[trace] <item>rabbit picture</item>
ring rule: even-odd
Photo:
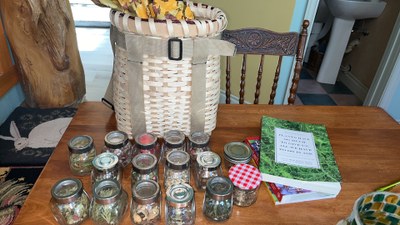
[[[20,133],[16,124],[14,121],[11,121],[10,126],[10,133],[11,137],[0,135],[0,139],[14,141],[15,150],[19,151],[25,148],[55,148],[69,124],[73,117],[68,117],[66,118],[60,118],[53,120],[48,121],[40,124],[31,130],[28,137],[21,137]]]

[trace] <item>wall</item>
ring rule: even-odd
[[[4,95],[0,94],[0,124],[2,124],[7,118],[13,110],[17,107],[24,101],[25,97],[22,89],[20,85],[18,84],[17,84],[9,90],[8,90],[9,87],[7,86],[2,86],[2,87],[9,91],[7,91]],[[0,53],[1,54],[5,54],[0,56],[1,60],[6,58],[10,59],[10,55],[9,46],[5,39],[1,39],[4,40],[0,43],[3,47],[8,45],[8,49],[6,48],[0,48],[3,49]],[[7,70],[0,72],[0,77],[2,72],[9,72],[10,67],[12,67],[13,61],[11,56],[12,63],[11,61],[7,63]],[[0,15],[0,30],[3,31],[2,21],[1,18],[1,13]],[[0,35],[6,35],[1,32]],[[5,85],[4,83],[0,83],[0,85]],[[9,79],[8,75],[5,79]],[[11,85],[13,84],[12,82]]]
[[[380,106],[399,123],[400,123],[400,109],[399,105],[400,93],[400,75],[399,77],[400,71],[400,55],[397,59],[397,62],[392,74],[388,82],[388,84],[381,101]]]
[[[369,89],[376,73],[382,57],[385,51],[391,33],[400,9],[400,1],[396,0],[387,0],[387,4],[381,16],[375,19],[369,19],[357,22],[359,25],[361,31],[367,31],[370,35],[364,36],[359,32],[353,32],[350,38],[350,42],[360,37],[360,44],[354,48],[352,52],[344,56],[342,63],[344,65],[351,65],[351,74],[363,85]]]
[[[4,122],[14,109],[20,105],[24,101],[25,97],[22,89],[19,83],[18,85],[14,86],[7,94],[0,98],[0,125]]]
[[[217,1],[213,0],[208,0],[196,1],[193,2],[199,2],[217,7],[223,10],[227,16],[228,20],[228,29],[236,29],[246,27],[258,27],[265,28],[280,32],[286,32],[290,30],[292,22],[292,18],[295,7],[296,0],[267,0],[269,1],[261,0],[242,1],[236,0],[221,0]],[[252,102],[254,98],[254,94],[258,64],[256,57],[250,57],[248,60],[248,72],[247,70],[248,79],[246,79],[246,87],[252,88],[250,90],[246,89],[245,96],[246,101]],[[237,57],[233,57],[231,74],[232,78],[232,95],[239,96],[240,62],[241,58]],[[269,99],[269,95],[272,84],[273,76],[267,78],[262,80],[261,99],[261,103],[266,103]],[[275,71],[276,61],[278,59],[272,58],[266,58],[264,70],[264,75],[273,75]],[[221,61],[221,89],[225,89],[225,60],[224,57]],[[278,93],[276,99],[278,104],[282,102],[279,98],[283,98],[286,89],[283,87],[278,90]],[[281,80],[284,84],[288,79],[289,74],[283,75],[282,73]],[[308,1],[299,0],[305,3]],[[298,25],[296,32],[300,27]]]

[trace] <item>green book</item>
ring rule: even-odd
[[[259,168],[262,174],[263,181],[276,183],[328,194],[336,196],[341,191],[341,176],[337,166],[325,125],[319,124],[314,124],[283,120],[266,116],[263,115],[261,125],[261,139],[260,162]]]

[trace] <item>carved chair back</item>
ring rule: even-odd
[[[300,34],[296,32],[281,33],[259,28],[250,28],[234,30],[225,30],[222,35],[222,39],[230,42],[236,44],[236,54],[242,55],[242,61],[240,82],[239,101],[240,105],[244,103],[245,83],[247,68],[247,55],[260,55],[260,61],[258,67],[254,104],[258,104],[264,67],[264,55],[270,55],[277,56],[278,60],[272,87],[268,104],[274,104],[274,100],[276,93],[283,56],[294,56],[296,61],[294,69],[294,73],[290,90],[290,94],[288,98],[288,104],[294,104],[303,61],[303,56],[307,35],[307,30],[309,23],[306,19],[304,20]],[[230,104],[231,86],[231,57],[227,57],[226,64],[226,104]]]

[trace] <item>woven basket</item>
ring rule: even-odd
[[[110,37],[114,43],[113,100],[118,129],[127,133],[131,138],[140,133],[151,132],[161,137],[169,130],[179,130],[188,135],[192,132],[200,130],[210,134],[215,129],[220,87],[220,55],[233,55],[235,46],[219,39],[221,33],[227,25],[226,15],[219,9],[205,5],[189,3],[196,20],[182,21],[163,20],[159,21],[153,19],[143,20],[139,18],[133,18],[120,12],[111,11],[110,16],[112,25],[116,27],[117,34]]]

